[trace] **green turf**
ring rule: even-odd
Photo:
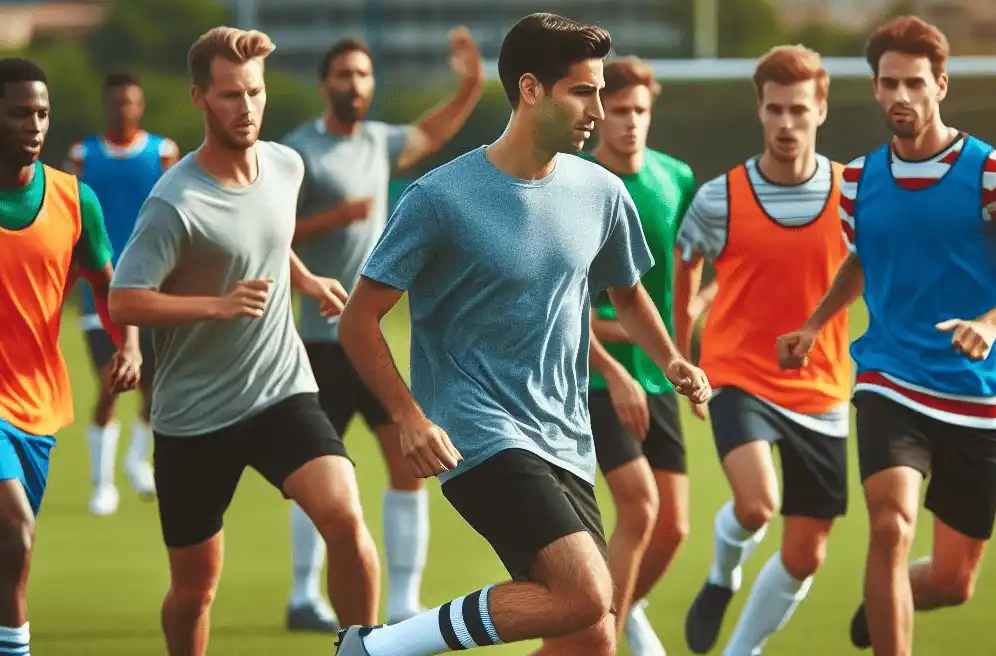
[[[53,458],[51,481],[40,521],[30,589],[31,622],[36,656],[149,656],[165,654],[158,623],[159,604],[167,584],[167,567],[154,506],[130,495],[119,473],[123,500],[118,515],[95,519],[88,514],[89,472],[84,433],[93,396],[91,373],[74,314],[65,317],[63,342],[73,377],[78,422],[61,433]],[[260,656],[332,653],[332,638],[287,636],[282,627],[290,581],[288,505],[254,473],[247,473],[227,518],[225,571],[213,614],[213,636],[210,653],[217,656]],[[860,594],[867,525],[852,458],[850,512],[832,536],[827,563],[789,627],[770,641],[768,654],[833,656],[853,652],[847,639],[847,625]],[[685,413],[692,485],[692,534],[672,570],[652,595],[649,613],[671,656],[688,654],[683,641],[683,618],[707,571],[712,549],[712,523],[715,512],[730,492],[720,472],[707,427]],[[432,483],[432,540],[422,602],[434,606],[504,577],[502,568],[486,544],[463,524]],[[984,568],[976,598],[965,607],[917,617],[917,654],[994,653],[993,647],[977,646],[991,635],[989,622],[996,606],[996,578]],[[357,463],[366,514],[376,539],[380,539],[380,501],[386,477],[375,442],[359,422],[349,432],[347,442]],[[779,542],[777,523],[746,569],[748,585]],[[407,331],[402,310],[388,318],[399,355],[405,364],[408,351],[402,347]],[[930,543],[930,518],[923,514],[915,554],[926,553]],[[120,415],[126,426],[135,411],[135,394],[123,398]],[[528,654],[530,644],[492,648],[488,654]],[[724,635],[729,635],[746,593],[735,599]],[[605,504],[606,525],[612,527],[611,505]]]

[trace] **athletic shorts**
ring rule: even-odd
[[[319,389],[319,402],[339,435],[344,435],[349,422],[358,411],[368,425],[373,430],[390,423],[390,417],[377,398],[362,380],[340,344],[333,342],[308,342],[305,346]]]
[[[653,470],[686,473],[685,445],[682,435],[678,400],[675,394],[659,394],[647,396],[650,419],[650,426],[645,440],[641,441],[622,425],[616,413],[607,390],[591,390],[589,394],[589,411],[597,460],[603,474],[645,456]]]
[[[566,536],[584,531],[590,534],[603,555],[607,559],[607,545],[593,486],[573,474],[525,450],[509,448],[444,483],[441,488],[444,495],[465,521],[491,545],[513,580],[530,580],[533,567],[540,552],[549,545]]]
[[[275,487],[282,491],[285,480],[306,463],[323,456],[348,456],[344,445],[319,405],[316,394],[298,394],[279,402],[245,420],[211,433],[197,436],[171,436],[155,433],[154,450],[154,470],[162,532],[167,547],[178,548],[198,544],[216,535],[222,528],[224,515],[231,501],[245,467],[253,468]]]
[[[25,432],[0,418],[0,481],[18,479],[23,487],[34,514],[38,515],[46,487],[50,461],[50,453],[56,442],[55,436],[38,436]]]
[[[714,438],[721,461],[736,448],[755,441],[765,441],[773,445],[777,444],[781,458],[783,485],[782,515],[832,519],[846,514],[848,500],[847,473],[847,440],[843,437],[833,437],[803,427],[755,396],[735,387],[725,387],[715,393],[709,405]]]
[[[102,327],[84,331],[85,332],[92,362],[95,369],[99,372],[109,365],[117,349],[110,336]],[[140,348],[143,360],[141,375],[143,386],[151,386],[154,374],[154,352],[152,341],[151,331],[143,328],[140,332]]]
[[[874,392],[860,391],[854,395],[860,471],[862,482],[878,472],[895,467],[909,467],[930,478],[925,499],[925,507],[944,523],[970,538],[987,540],[992,536],[996,507],[996,430],[975,429],[941,422]]]

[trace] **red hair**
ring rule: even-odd
[[[866,58],[876,77],[878,76],[880,59],[887,52],[898,52],[910,55],[927,57],[930,61],[933,74],[937,77],[944,73],[950,53],[950,47],[946,36],[936,27],[915,16],[902,16],[889,21],[875,30],[867,42],[865,50]]]
[[[759,101],[762,97],[764,85],[769,82],[784,85],[790,85],[815,80],[816,84],[816,95],[819,100],[824,100],[828,97],[830,80],[828,71],[824,68],[821,56],[813,50],[800,45],[779,46],[772,49],[759,61],[753,77],[753,81]]]

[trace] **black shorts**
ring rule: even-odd
[[[315,394],[300,394],[288,398],[243,421],[211,433],[197,436],[171,436],[155,433],[154,450],[154,471],[161,525],[167,547],[178,548],[199,544],[222,530],[224,515],[232,499],[245,467],[251,467],[282,492],[285,480],[304,464],[323,456],[348,456],[344,445],[319,405]]]
[[[622,425],[616,413],[607,390],[591,390],[589,394],[589,410],[597,460],[603,475],[645,455],[652,470],[686,473],[686,458],[684,441],[682,435],[678,401],[675,394],[654,394],[647,397],[650,414],[650,424],[646,439],[642,442]]]
[[[568,471],[564,470],[525,450],[509,448],[444,483],[441,487],[443,494],[457,511],[492,547],[512,578],[516,580],[529,580],[536,558],[543,549],[559,539],[586,530],[607,559],[607,545],[593,486]]]
[[[783,487],[781,511],[783,515],[830,519],[846,514],[848,500],[847,471],[847,438],[834,437],[803,427],[755,396],[735,387],[724,387],[714,395],[709,405],[715,443],[721,460],[735,449],[749,443],[762,440],[778,446],[781,458]]]
[[[996,511],[996,431],[971,428],[945,423],[927,416],[877,393],[864,391],[855,394],[853,403],[857,411],[856,418],[860,473],[863,482],[876,473],[895,467],[909,467],[930,478],[925,499],[925,507],[944,523],[968,537],[983,540],[991,539]]]
[[[102,327],[86,331],[86,337],[92,363],[95,369],[99,372],[109,365],[117,349],[109,334]],[[142,386],[147,387],[151,386],[154,374],[154,353],[151,330],[143,329],[140,333],[140,348],[143,360],[141,372]]]
[[[334,342],[307,342],[305,346],[319,389],[319,402],[339,435],[345,435],[346,427],[358,411],[371,429],[377,429],[390,423],[390,416],[373,393],[360,378],[341,345]]]

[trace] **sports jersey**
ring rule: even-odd
[[[22,189],[0,190],[0,252],[17,253],[17,257],[0,257],[0,314],[3,318],[2,345],[0,349],[0,416],[18,429],[34,435],[50,435],[70,423],[74,417],[68,373],[59,345],[59,330],[62,307],[74,264],[93,270],[102,270],[110,260],[111,250],[98,203],[92,191],[73,176],[37,163],[32,181]]]
[[[636,174],[619,175],[630,194],[638,210],[644,234],[656,264],[643,276],[641,281],[665,323],[669,333],[673,333],[673,255],[676,236],[683,216],[695,194],[694,174],[687,164],[673,157],[647,148],[643,166]],[[604,347],[641,385],[650,394],[672,393],[673,387],[664,374],[640,348],[634,344],[605,342]],[[615,310],[608,298],[603,294],[596,301],[595,310],[599,319],[616,320]],[[591,389],[607,389],[605,379],[595,371],[591,374]],[[584,152],[583,157],[598,162],[592,154]]]
[[[850,363],[847,355],[848,329],[845,312],[823,331],[807,370],[796,372],[781,371],[777,364],[776,339],[800,326],[826,292],[848,251],[838,229],[839,167],[818,154],[816,170],[811,178],[799,185],[778,185],[764,178],[756,157],[703,185],[690,206],[676,240],[686,262],[697,256],[709,257],[715,264],[719,286],[702,338],[701,365],[715,388],[732,385],[752,394],[798,424],[827,436],[846,437],[849,428],[847,403],[850,381]]]
[[[973,319],[996,307],[996,241],[991,233],[996,187],[996,159],[991,146],[971,136],[960,135],[953,144],[934,157],[922,162],[903,162],[888,144],[846,167],[841,214],[843,230],[864,271],[864,299],[869,312],[869,328],[850,348],[858,369],[855,390],[876,392],[940,421],[977,428],[996,429],[996,355],[982,361],[973,361],[951,347],[951,334],[937,330],[935,324],[950,318]]]

